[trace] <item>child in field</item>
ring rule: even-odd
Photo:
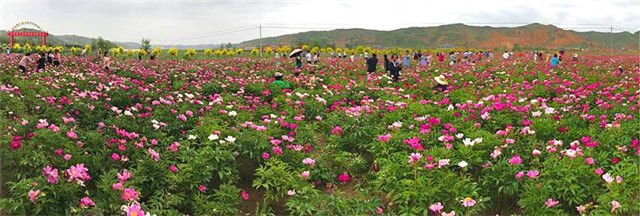
[[[406,50],[406,54],[404,58],[404,66],[405,68],[409,68],[410,66],[411,56],[408,50],[407,52]]]
[[[558,67],[558,66],[560,62],[559,57],[558,59],[558,54],[554,54],[552,58],[551,59],[551,67],[555,67],[554,68]]]
[[[58,67],[60,64],[60,54],[58,50],[55,50],[54,52],[53,63],[55,67]]]
[[[19,63],[18,70],[19,70],[24,73],[27,71],[27,62],[34,62],[31,58],[31,53],[26,53],[25,56],[23,56]]]
[[[44,71],[45,67],[46,59],[45,54],[42,52],[40,52],[39,55],[39,59],[37,61],[37,71],[40,72]]]

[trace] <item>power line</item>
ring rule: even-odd
[[[198,39],[211,37],[224,35],[231,34],[239,32],[241,32],[249,30],[255,29],[259,26],[252,25],[249,27],[247,27],[234,30],[228,30],[217,32],[195,37],[182,38],[178,39],[156,40],[155,41],[165,42],[174,41],[181,41]]]

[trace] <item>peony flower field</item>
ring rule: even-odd
[[[640,211],[640,156],[638,111],[640,107],[640,61],[637,55],[597,56],[581,55],[580,61],[566,60],[557,68],[526,55],[505,60],[496,57],[473,64],[448,65],[436,62],[424,67],[403,68],[399,82],[392,82],[379,63],[377,74],[367,75],[364,60],[323,58],[317,65],[305,65],[296,77],[293,59],[243,56],[211,59],[116,60],[109,71],[85,57],[62,56],[62,66],[23,74],[15,69],[21,54],[0,56],[0,139],[1,173],[0,214],[15,215],[410,215],[638,215]],[[450,89],[443,92],[434,90],[434,77],[441,74],[449,81]],[[272,85],[275,73],[283,73],[291,88]]]

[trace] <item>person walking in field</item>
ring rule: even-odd
[[[302,67],[302,56],[303,55],[299,54],[295,57],[295,60],[296,68],[301,69]]]
[[[367,70],[368,73],[371,74],[375,72],[376,72],[376,67],[378,62],[377,55],[374,53],[373,53],[371,58],[369,58],[366,60]]]
[[[31,53],[26,53],[21,59],[18,66],[18,70],[19,70],[23,73],[25,73],[27,70],[27,63],[29,62],[33,63],[35,61],[30,57],[31,55]]]
[[[387,54],[385,54],[383,55],[384,61],[384,69],[386,73],[390,75],[390,73],[389,66],[390,62],[388,58]]]
[[[312,54],[309,52],[307,52],[305,56],[306,58],[306,63],[308,64],[312,64]]]
[[[576,62],[578,61],[578,54],[576,53],[574,53],[573,57],[573,61]]]
[[[407,49],[406,54],[404,58],[404,67],[406,68],[410,68],[411,56],[408,50]]]
[[[401,69],[402,71],[402,67],[400,64],[397,54],[393,54],[391,58],[391,60],[389,64],[389,69],[393,79],[393,82],[397,82],[399,79]]]
[[[438,58],[438,60],[441,64],[444,60],[444,54],[443,53],[439,53],[437,54]]]
[[[449,53],[450,61],[450,65],[451,65],[455,64],[456,60],[455,58],[455,54],[453,51]]]
[[[552,58],[551,59],[551,67],[557,68],[559,65],[560,61],[558,57],[558,54],[554,54]]]

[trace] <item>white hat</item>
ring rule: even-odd
[[[282,73],[278,72],[277,72],[273,75],[276,76],[282,76]]]
[[[444,75],[440,75],[434,78],[434,80],[439,84],[444,85],[448,85],[448,83]]]

